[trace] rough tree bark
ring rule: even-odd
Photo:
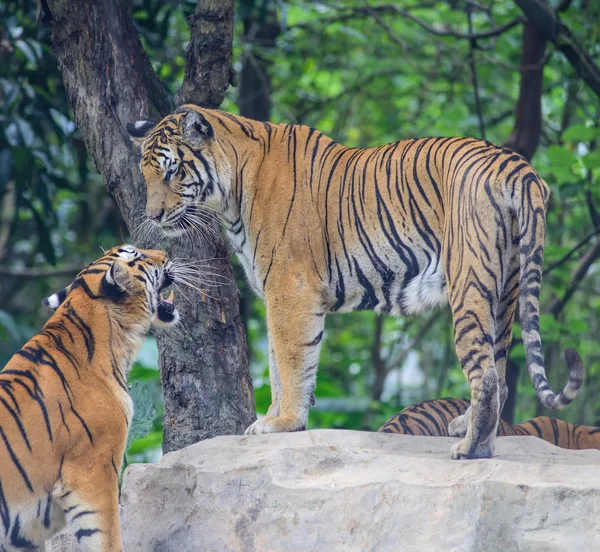
[[[127,122],[144,118],[159,118],[170,111],[167,95],[152,69],[125,4],[122,0],[40,0],[40,20],[51,27],[52,45],[57,57],[71,108],[98,170],[116,201],[131,232],[144,217],[145,186],[138,167],[138,154],[133,150],[125,128]],[[169,333],[156,331],[165,401],[163,450],[167,452],[216,435],[242,432],[255,418],[254,398],[247,360],[245,339],[239,313],[238,295],[227,254],[222,242],[161,242],[172,256],[197,259],[218,258],[210,263],[211,269],[229,281],[210,293],[219,297],[214,300],[190,290],[186,292],[189,303],[180,296],[178,305],[184,322]],[[179,97],[185,101],[200,101],[213,107],[219,103],[231,79],[231,53],[233,1],[221,2],[200,0],[192,26],[194,35],[188,51],[188,67],[185,86]],[[221,48],[215,59],[210,59],[203,48],[216,48],[219,43]],[[195,84],[204,88],[197,94],[190,92]]]
[[[191,103],[210,108],[218,108],[222,102],[226,91],[230,84],[235,86],[235,74],[231,62],[233,33],[234,11],[233,0],[199,0],[196,5],[195,12],[190,18],[191,38],[186,51],[186,64],[184,80],[180,91],[176,96],[175,101],[178,106],[187,103]]]

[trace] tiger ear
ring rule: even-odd
[[[131,138],[133,143],[138,146],[141,146],[144,141],[151,131],[156,127],[157,123],[153,121],[148,121],[144,120],[144,121],[131,122],[126,124],[126,129]]]
[[[201,142],[214,137],[214,131],[211,125],[202,114],[194,110],[191,110],[186,112],[180,121],[180,129],[184,142],[191,146],[198,146]]]
[[[42,305],[47,308],[56,311],[60,305],[64,302],[70,290],[71,285],[70,285],[47,297],[42,300]]]
[[[119,262],[113,262],[113,263],[106,273],[102,280],[101,287],[101,294],[105,297],[118,301],[122,299],[126,295],[128,291],[129,277],[125,268]]]

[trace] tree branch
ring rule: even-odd
[[[528,19],[547,40],[555,44],[558,50],[562,52],[573,67],[578,76],[594,91],[596,95],[600,96],[600,69],[579,44],[576,38],[550,7],[541,0],[514,0],[521,9]]]
[[[351,19],[373,15],[373,13],[382,14],[396,14],[409,19],[433,35],[444,37],[452,37],[458,39],[474,40],[492,38],[496,37],[500,35],[525,21],[525,19],[521,17],[516,18],[500,26],[489,29],[485,31],[473,33],[474,32],[466,33],[446,28],[442,29],[434,27],[425,21],[414,15],[408,10],[392,4],[386,4],[384,5],[363,7],[359,6],[339,8],[340,9],[348,10],[347,12],[336,16],[328,17],[322,17],[318,19],[319,24],[328,24],[346,21]],[[291,28],[300,29],[304,28],[313,30],[314,26],[311,22],[297,24]]]
[[[581,260],[578,266],[572,275],[566,291],[562,298],[556,298],[549,304],[548,312],[554,316],[554,318],[558,318],[558,316],[576,291],[593,263],[600,257],[600,239],[590,247]]]
[[[571,250],[558,260],[549,266],[544,270],[543,275],[545,276],[571,259],[572,256],[588,242],[594,237],[600,234],[600,226],[586,236],[575,245]]]
[[[186,50],[186,61],[185,74],[181,89],[174,98],[177,106],[187,103],[191,103],[210,108],[218,108],[223,101],[226,90],[231,85],[236,87],[236,78],[231,61],[233,34],[233,0],[198,0],[194,14],[190,17],[191,37]]]
[[[83,268],[81,264],[76,265],[66,265],[62,267],[52,268],[26,268],[20,269],[4,266],[0,266],[0,276],[23,279],[35,279],[55,277],[66,276],[76,276]]]

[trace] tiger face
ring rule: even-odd
[[[202,225],[204,211],[216,208],[228,196],[227,191],[231,184],[231,171],[221,146],[217,140],[212,126],[202,114],[185,106],[173,114],[166,117],[158,124],[151,121],[141,121],[127,124],[127,130],[142,152],[140,167],[147,185],[146,215],[165,235],[178,236]]]
[[[179,314],[173,303],[173,293],[163,298],[163,291],[178,279],[177,265],[169,260],[163,251],[138,249],[130,245],[121,245],[108,250],[102,257],[81,271],[70,285],[43,300],[43,304],[53,310],[58,309],[74,290],[81,288],[91,298],[101,300],[115,308],[122,307],[123,313],[146,323],[158,326],[175,324],[178,320]]]

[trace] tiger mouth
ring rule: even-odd
[[[174,298],[174,293],[172,289],[164,298],[163,295],[163,290],[173,283],[173,277],[166,271],[164,274],[163,282],[157,294],[157,305],[156,312],[152,322],[166,324],[172,324],[178,321],[179,315],[177,310],[173,302]]]
[[[161,322],[167,324],[175,322],[177,317],[177,311],[173,303],[174,296],[174,292],[171,290],[169,294],[164,298],[160,293],[157,298],[158,299],[157,304],[156,318]]]

